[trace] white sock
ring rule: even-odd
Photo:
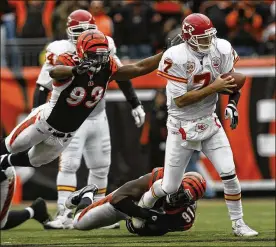
[[[140,207],[147,208],[152,208],[158,199],[166,195],[162,188],[162,179],[155,181],[150,189],[143,195],[138,204]]]
[[[76,190],[77,181],[76,177],[76,173],[70,172],[59,171],[58,173],[57,180],[57,186],[58,198],[57,203],[60,204],[64,205],[66,200],[70,194]]]
[[[241,198],[241,187],[238,179],[236,175],[233,179],[227,180],[222,180],[222,181],[224,185],[224,194],[225,200],[228,210],[229,215],[231,220],[237,220],[242,218],[243,216],[243,212]]]
[[[82,198],[88,197],[93,203],[93,200],[94,194],[91,192],[86,192],[83,196]]]
[[[72,192],[70,191],[58,191],[58,199],[57,201],[58,205],[65,205],[65,202],[69,196]]]
[[[34,212],[33,208],[29,207],[28,207],[24,209],[28,211],[30,215],[30,219],[34,217]]]

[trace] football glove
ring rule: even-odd
[[[228,104],[225,110],[225,119],[230,119],[231,123],[230,122],[230,126],[232,130],[236,128],[238,124],[238,111],[235,105],[233,104]]]
[[[73,67],[72,72],[74,76],[82,75],[83,74],[88,72],[89,71],[93,71],[94,62],[92,61],[91,61],[86,60],[82,62],[78,65]]]
[[[145,113],[142,105],[137,106],[136,108],[132,109],[132,115],[135,121],[135,123],[138,128],[142,126],[144,124],[145,120],[145,115],[146,115]]]

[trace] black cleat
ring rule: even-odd
[[[47,222],[51,220],[51,217],[48,212],[46,203],[43,198],[39,197],[32,203],[30,207],[34,210],[34,215],[33,219],[37,220],[40,223],[44,226]]]
[[[76,207],[77,207],[81,200],[83,195],[88,192],[97,193],[98,189],[98,187],[94,184],[90,184],[92,185],[88,185],[81,189],[74,192],[70,194],[65,203],[65,205],[68,209],[72,209]]]

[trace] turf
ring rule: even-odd
[[[268,200],[243,200],[245,216],[245,221],[253,228],[259,232],[259,236],[250,238],[241,238],[233,236],[224,201],[222,200],[201,200],[198,205],[197,218],[194,226],[190,231],[170,233],[161,237],[140,237],[130,234],[126,229],[123,222],[121,222],[121,229],[107,230],[80,231],[74,230],[43,230],[41,225],[34,220],[30,220],[17,228],[7,231],[1,231],[1,246],[67,246],[91,246],[122,247],[126,246],[130,247],[135,246],[217,246],[221,247],[228,246],[275,246],[275,203],[274,199]],[[54,206],[50,206],[50,211],[54,213]]]

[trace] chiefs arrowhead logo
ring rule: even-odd
[[[205,131],[208,127],[208,125],[204,123],[198,123],[195,128],[196,132],[201,132]]]
[[[193,26],[191,24],[184,22],[183,27],[184,34],[185,33],[189,33],[190,34],[195,30]]]

